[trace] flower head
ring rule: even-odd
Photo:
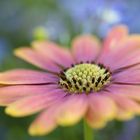
[[[51,42],[47,41],[36,41],[32,43],[32,48],[26,47],[19,48],[15,51],[15,55],[37,66],[42,69],[41,71],[21,69],[11,70],[0,74],[0,106],[6,106],[6,113],[16,117],[20,117],[30,115],[39,112],[39,115],[31,125],[28,132],[32,135],[41,135],[49,133],[59,125],[63,126],[72,125],[80,121],[84,117],[92,128],[103,128],[107,122],[113,119],[126,120],[130,119],[135,115],[140,114],[140,103],[139,105],[140,97],[140,55],[140,35],[129,35],[126,27],[122,25],[119,26],[115,27],[108,33],[107,37],[101,45],[100,41],[95,37],[90,35],[79,36],[73,40],[71,49],[62,48]]]

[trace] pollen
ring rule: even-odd
[[[84,93],[88,94],[92,92],[96,92],[99,91],[109,83],[110,83],[111,76],[111,72],[103,65],[102,64],[88,63],[79,63],[81,64],[72,65],[72,67],[71,67],[66,70],[61,71],[60,76],[60,78],[59,83],[62,88],[66,90],[70,93]]]

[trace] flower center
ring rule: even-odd
[[[107,68],[106,68],[101,64],[96,64],[86,63],[82,63],[84,64],[79,64],[75,65],[72,67],[68,69],[61,72],[60,75],[60,79],[59,83],[62,88],[67,90],[70,93],[79,93],[86,92],[84,93],[88,94],[93,91],[97,92],[98,91],[102,89],[103,87],[109,83],[110,83],[111,75],[111,74]]]

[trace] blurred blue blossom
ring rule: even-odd
[[[129,26],[130,30],[131,31],[136,32],[140,32],[139,23],[140,25],[140,18],[137,17],[137,14],[139,10],[139,0],[135,0],[131,1],[129,0],[125,1],[117,0],[112,1],[110,0],[74,0],[76,1],[61,0],[62,7],[63,7],[68,11],[72,18],[74,22],[77,27],[82,26],[82,32],[91,32],[96,33],[101,37],[105,35],[109,28],[116,24],[126,24]]]
[[[14,33],[19,37],[32,38],[32,32],[36,27],[40,26],[44,26],[46,29],[50,38],[54,40],[59,40],[64,43],[69,41],[71,36],[80,33],[93,33],[103,38],[106,33],[113,25],[121,23],[122,24],[127,24],[129,27],[131,32],[140,32],[139,23],[140,25],[140,18],[138,18],[139,8],[140,8],[139,4],[139,0],[123,0],[125,1],[119,0],[113,0],[115,1],[107,0],[76,0],[72,1],[68,0],[50,1],[51,0],[43,1],[30,1],[24,0],[26,1],[11,0],[13,1],[6,0],[2,0],[0,3],[0,18],[0,31],[8,33]]]

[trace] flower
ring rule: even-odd
[[[63,126],[73,125],[80,121],[83,117],[92,128],[101,128],[105,126],[107,122],[113,120],[113,119],[126,120],[130,119],[136,115],[140,114],[140,75],[140,35],[128,35],[127,27],[121,25],[113,28],[108,34],[102,45],[98,39],[91,35],[84,35],[76,37],[72,43],[72,47],[70,50],[65,48],[60,47],[54,43],[49,41],[36,41],[32,43],[32,48],[24,47],[15,50],[15,55],[37,66],[43,70],[34,70],[18,69],[0,73],[0,106],[6,106],[6,113],[12,116],[18,117],[27,116],[39,112],[39,116],[34,121],[29,128],[29,133],[32,135],[41,135],[46,134],[54,130],[58,125]]]

